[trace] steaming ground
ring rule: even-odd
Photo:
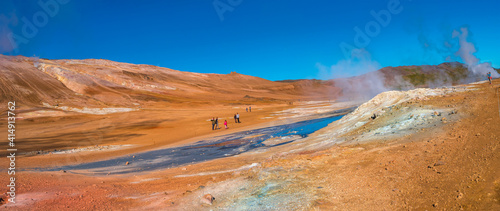
[[[22,172],[19,177],[23,182],[20,188],[20,198],[23,203],[17,209],[36,209],[43,210],[48,208],[71,209],[119,209],[228,210],[309,210],[313,209],[336,210],[352,210],[447,209],[500,210],[500,180],[499,173],[500,159],[499,152],[500,136],[498,95],[499,81],[495,80],[493,86],[483,82],[463,86],[435,89],[418,89],[405,92],[385,92],[360,106],[353,112],[302,140],[286,145],[275,147],[270,150],[244,153],[240,155],[141,175],[109,176],[84,176],[61,172]],[[212,205],[203,202],[206,193],[216,198]],[[311,111],[308,106],[294,110]],[[7,208],[15,208],[10,203]],[[370,118],[375,113],[376,119]]]
[[[419,88],[453,85],[485,79],[484,70],[490,70],[488,64],[473,63],[445,63],[438,65],[387,67],[372,73],[346,79],[320,80],[272,81],[234,73],[225,75],[189,73],[147,65],[135,65],[104,60],[53,60],[0,56],[0,71],[4,76],[0,82],[0,101],[16,100],[20,105],[16,110],[19,122],[16,140],[22,155],[17,163],[23,170],[17,175],[20,181],[18,205],[6,204],[7,208],[25,210],[70,209],[74,210],[103,209],[256,209],[352,209],[356,210],[379,209],[427,209],[436,208],[498,210],[498,110],[495,92],[499,81],[492,86],[483,82],[462,86],[434,89]],[[81,164],[127,156],[132,161],[137,153],[179,146],[210,138],[267,127],[320,118],[333,112],[366,102],[344,118],[306,137],[291,134],[285,138],[274,137],[262,142],[266,147],[223,158],[150,172],[134,172],[124,175],[80,175],[69,172],[45,172],[28,170]],[[230,129],[210,130],[210,117],[228,120]],[[203,194],[210,194],[217,199],[212,205],[203,204]],[[242,123],[233,123],[234,113],[241,113]],[[135,164],[123,163],[119,168],[128,169]],[[235,143],[257,137],[262,134],[254,134]],[[244,112],[247,106],[252,106],[252,112]],[[3,174],[0,182],[9,179]]]
[[[437,208],[495,210],[500,208],[498,191],[500,179],[498,172],[500,163],[499,148],[498,117],[490,117],[496,116],[498,105],[491,102],[496,98],[495,87],[482,84],[438,89],[418,89],[405,92],[388,92],[380,94],[340,120],[333,123],[305,140],[278,150],[258,166],[244,173],[233,174],[233,178],[195,191],[182,199],[178,208],[187,206],[194,210],[203,208],[199,198],[208,192],[218,199],[215,204],[204,209],[236,209],[247,210],[292,209],[299,210],[322,209],[331,210],[428,209]],[[374,113],[378,117],[374,119],[369,118]]]

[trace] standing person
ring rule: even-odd
[[[218,125],[218,117],[215,119],[216,129],[220,129]]]
[[[237,122],[237,115],[235,113],[234,118],[236,124]]]
[[[249,106],[249,112],[251,112],[251,106]]]
[[[246,112],[248,112],[248,106],[246,109]]]
[[[214,130],[215,124],[215,119],[214,116],[211,120],[212,126],[212,130]]]
[[[227,120],[224,120],[224,123],[225,129],[228,129],[227,122]]]
[[[490,84],[492,84],[492,81],[491,72],[488,72],[487,75],[488,79]]]
[[[241,123],[239,117],[239,113],[236,114],[237,123]]]

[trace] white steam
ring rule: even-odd
[[[460,31],[454,30],[452,34],[452,38],[458,38],[460,47],[455,55],[460,57],[464,63],[468,66],[469,72],[470,70],[473,74],[480,75],[485,75],[489,72],[491,72],[493,77],[497,77],[500,75],[492,68],[491,63],[483,62],[485,63],[480,63],[480,60],[474,55],[477,51],[473,43],[468,41],[467,39],[469,35],[469,29],[466,27],[460,27]]]
[[[370,53],[363,49],[356,49],[351,52],[351,58],[338,61],[338,62],[330,67],[320,64],[316,65],[319,70],[319,77],[324,80],[335,79],[335,86],[342,89],[342,97],[347,100],[369,99],[374,96],[382,92],[390,90],[385,85],[385,78],[383,74],[377,71],[381,67],[379,63],[371,59]],[[354,79],[353,76],[359,76]]]
[[[327,67],[319,63],[316,65],[319,70],[319,77],[323,79],[345,78],[355,76],[361,75],[370,72],[375,71],[381,68],[380,64],[377,62],[372,60],[369,52],[363,49],[356,49],[351,52],[351,58],[338,61],[337,64],[330,66],[332,67]]]

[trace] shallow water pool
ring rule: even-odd
[[[305,137],[314,132],[343,117],[343,115],[337,115],[342,111],[338,111],[332,116],[281,125],[239,132],[215,137],[184,146],[154,150],[116,158],[108,160],[69,166],[66,166],[47,170],[64,170],[71,171],[75,173],[106,174],[121,174],[157,170],[175,167],[236,155],[257,149],[269,148],[290,143],[297,140]],[[126,165],[127,161],[130,164]]]

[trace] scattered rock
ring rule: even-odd
[[[184,167],[185,168],[183,168],[180,170],[186,171],[188,169]]]
[[[479,133],[477,133],[476,136],[481,136],[481,134]]]
[[[207,194],[205,195],[204,195],[202,199],[202,203],[210,205],[212,205],[213,201],[215,200],[215,196],[214,198],[211,194]]]
[[[129,164],[128,160],[125,165],[129,165]]]
[[[435,203],[431,206],[436,207],[438,206],[438,203]]]

